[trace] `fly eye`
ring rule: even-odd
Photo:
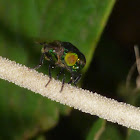
[[[72,66],[76,64],[74,63],[76,63],[78,58],[77,54],[73,53],[67,53],[65,57],[65,61],[68,66]]]

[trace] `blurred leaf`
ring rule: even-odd
[[[105,131],[103,132],[101,138],[100,136],[100,140],[124,140],[122,137],[121,133],[120,133],[119,129],[116,128],[115,125],[106,125]]]
[[[124,102],[126,102],[132,105],[136,106],[140,106],[140,89],[136,88],[135,87],[135,86],[131,84],[130,84],[127,88],[125,83],[124,83],[120,83],[122,84],[119,84],[118,88],[118,92],[117,90],[119,96],[122,98],[123,98]]]
[[[129,129],[130,130],[127,140],[140,140],[140,132],[135,130]]]
[[[98,119],[93,125],[90,131],[89,132],[89,133],[86,140],[99,140],[99,139],[105,128],[105,123],[106,121],[102,119]]]
[[[37,139],[35,140],[46,140],[45,136],[41,136],[37,137]]]
[[[115,2],[115,0],[105,0],[101,2],[100,0],[81,0],[77,1],[73,0],[69,1],[63,0],[56,1],[50,0],[25,0],[21,1],[17,0],[0,0],[0,55],[1,55],[17,62],[27,65],[31,67],[38,62],[35,61],[39,59],[40,51],[40,47],[33,46],[33,41],[36,38],[40,38],[48,40],[59,40],[72,42],[75,45],[85,54],[87,60],[87,64],[85,70],[88,68],[94,52],[97,43],[105,25],[108,17],[110,13]],[[0,122],[1,126],[0,133],[0,139],[26,139],[34,136],[41,131],[47,130],[55,126],[59,118],[59,114],[67,115],[71,109],[69,107],[61,105],[46,98],[34,94],[29,91],[20,88],[12,84],[0,80],[0,97]]]

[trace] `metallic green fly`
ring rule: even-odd
[[[60,92],[62,91],[64,86],[65,80],[65,76],[64,69],[66,69],[71,73],[71,77],[69,82],[68,82],[69,84],[74,83],[72,84],[76,85],[80,79],[82,75],[79,73],[81,69],[85,66],[86,62],[85,56],[72,44],[68,42],[55,41],[48,43],[45,42],[41,43],[38,43],[43,46],[42,51],[41,49],[42,54],[41,56],[39,65],[38,65],[33,69],[37,69],[43,65],[44,58],[50,62],[49,67],[49,76],[50,78],[48,82],[45,86],[46,87],[50,82],[52,78],[51,73],[51,69],[55,68],[56,66],[61,67],[61,69],[59,73],[57,75],[57,79],[59,79],[59,76],[63,74],[62,85]]]

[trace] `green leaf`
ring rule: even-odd
[[[116,125],[107,125],[104,132],[102,134],[99,140],[124,140],[124,138],[122,138],[122,136],[119,130],[120,129],[116,129],[118,128],[114,126]]]
[[[129,129],[129,134],[127,140],[139,140],[140,138],[140,132],[135,130]]]
[[[105,26],[109,15],[113,7],[115,0],[106,0],[102,1],[98,0],[81,0],[77,1],[73,0],[60,0],[56,1],[50,0],[21,0],[23,1],[15,0],[0,0],[0,55],[8,58],[22,64],[32,67],[38,63],[40,54],[40,47],[33,45],[33,41],[37,38],[48,40],[57,40],[68,41],[72,43],[80,49],[85,55],[87,60],[87,64],[85,68],[85,72],[87,70],[92,59],[95,48],[103,30]],[[52,101],[39,95],[37,95],[26,90],[18,87],[13,84],[0,80],[0,122],[1,126],[0,133],[0,139],[27,139],[32,137],[36,135],[42,131],[46,131],[53,127],[57,124],[60,114],[66,115],[70,113],[70,108],[68,107]],[[44,70],[47,71],[47,66]]]
[[[102,119],[98,119],[93,125],[90,131],[89,132],[89,133],[86,140],[98,140],[103,132],[105,128],[105,123],[106,121]]]

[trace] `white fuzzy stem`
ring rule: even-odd
[[[54,100],[61,103],[80,110],[83,112],[89,113],[92,115],[96,115],[107,120],[133,129],[140,130],[140,109],[125,103],[115,101],[115,100],[104,97],[96,93],[91,92],[87,90],[77,88],[67,84],[66,83],[63,90],[61,93],[59,92],[61,88],[61,82],[58,81],[53,79],[50,83],[46,89],[45,85],[49,79],[49,77],[48,76],[38,72],[25,66],[20,65],[13,61],[0,57],[0,78],[7,80],[10,82],[15,83],[15,84],[28,89],[43,96],[47,97],[52,100]]]

